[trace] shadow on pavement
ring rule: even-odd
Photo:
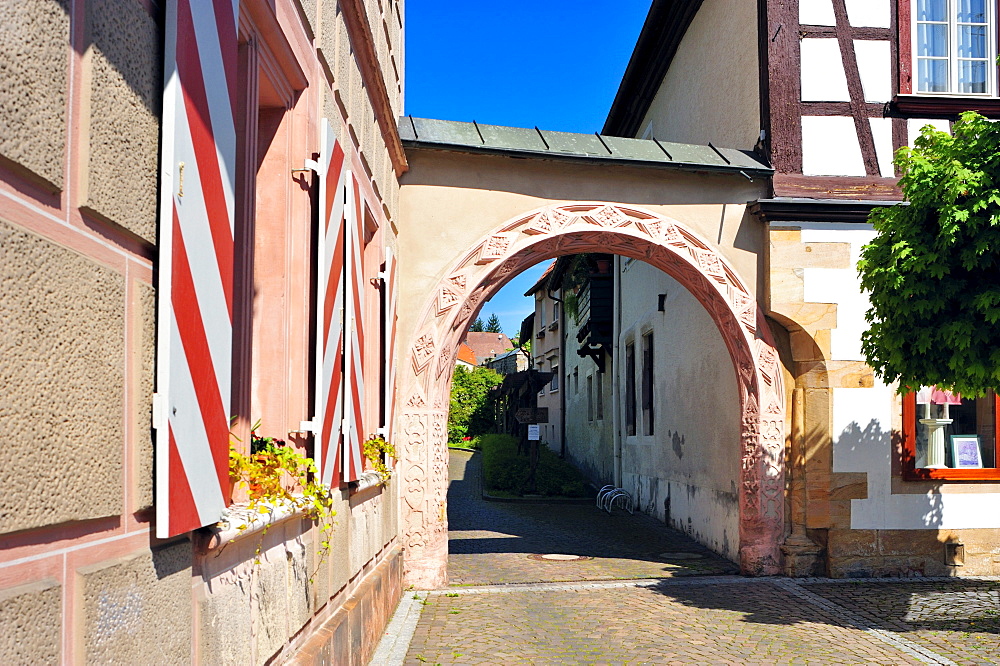
[[[685,575],[724,574],[737,573],[737,567],[683,534],[644,514],[630,515],[619,510],[610,515],[591,504],[528,504],[484,501],[481,496],[479,455],[453,451],[451,455],[451,479],[448,495],[449,543],[449,574],[453,584],[476,584],[650,578],[661,578]],[[553,554],[585,556],[590,560],[556,562],[531,560],[528,555]]]

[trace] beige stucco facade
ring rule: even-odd
[[[751,182],[737,175],[716,175],[620,166],[579,165],[550,160],[518,160],[502,156],[465,154],[451,151],[409,150],[410,171],[401,179],[400,216],[412,221],[399,231],[401,266],[409,278],[400,287],[399,333],[405,340],[413,335],[417,317],[451,265],[494,230],[541,206],[580,201],[613,202],[636,205],[674,219],[706,238],[716,241],[715,246],[730,261],[752,291],[756,294],[762,264],[763,228],[757,220],[745,214],[745,203],[762,196],[765,181]]]
[[[665,141],[719,145],[748,150],[757,142],[761,128],[757,22],[758,3],[754,0],[704,0],[679,45],[670,67],[639,126],[638,138],[653,137]]]

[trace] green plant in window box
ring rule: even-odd
[[[269,517],[281,506],[302,514],[319,526],[321,535],[321,562],[330,549],[330,536],[333,525],[333,497],[329,488],[320,482],[315,463],[279,438],[257,435],[261,424],[259,420],[251,427],[251,443],[249,453],[241,453],[231,443],[229,454],[229,473],[232,484],[246,487],[248,494],[247,510],[251,515],[258,514]],[[250,529],[250,524],[244,523],[236,526],[240,532]],[[262,537],[271,526],[268,521],[262,531]],[[259,558],[262,540],[255,553]]]
[[[370,435],[363,443],[362,451],[365,457],[369,462],[374,470],[378,473],[382,483],[386,483],[391,477],[392,473],[386,463],[387,458],[395,458],[397,454],[393,445],[380,435]]]

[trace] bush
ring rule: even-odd
[[[479,447],[483,452],[483,465],[484,483],[487,490],[523,495],[528,491],[528,479],[530,464],[530,459],[528,455],[517,453],[517,439],[511,435],[489,434],[477,438]],[[589,495],[583,475],[575,467],[560,458],[546,446],[540,444],[538,465],[536,471],[536,494],[546,496],[585,497]]]
[[[502,375],[488,368],[475,368],[471,370],[458,366],[453,375],[448,422],[448,443],[465,445],[462,439],[489,432],[495,428],[495,402],[491,396],[490,390],[504,381]]]

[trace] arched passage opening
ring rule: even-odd
[[[727,261],[706,242],[674,219],[633,206],[580,202],[539,208],[501,225],[454,262],[427,301],[401,361],[398,401],[401,406],[396,441],[401,450],[401,507],[407,583],[425,588],[446,584],[447,546],[446,494],[448,459],[446,433],[449,387],[455,354],[462,336],[482,304],[516,274],[537,263],[562,255],[592,252],[612,253],[639,259],[667,273],[685,287],[708,312],[723,338],[734,368],[740,403],[740,478],[736,480],[739,498],[739,564],[744,573],[758,575],[777,574],[781,568],[780,546],[784,535],[784,436],[785,395],[778,355],[762,312],[751,292]]]

